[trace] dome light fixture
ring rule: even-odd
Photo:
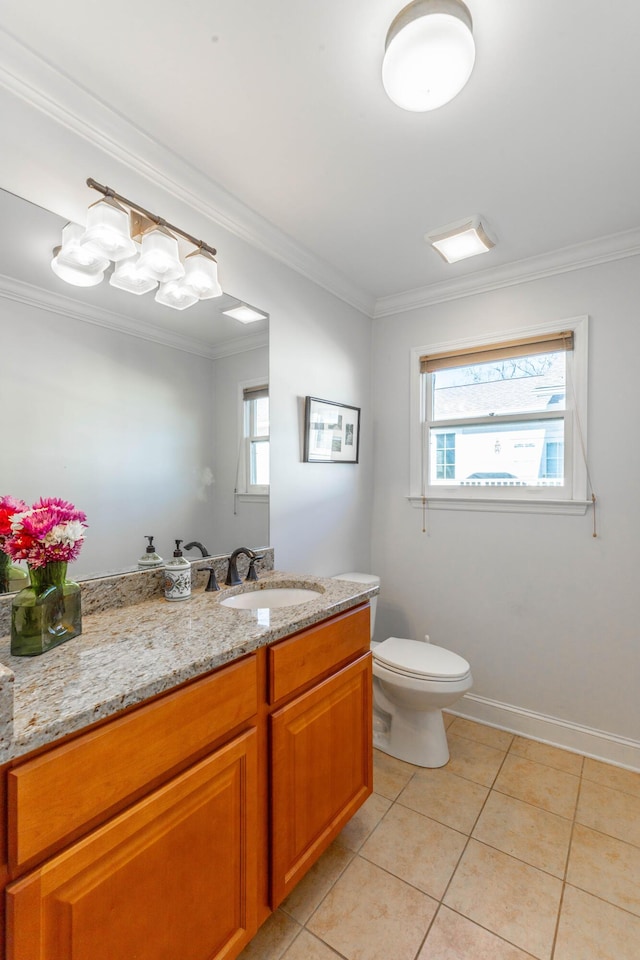
[[[472,30],[472,18],[467,6],[460,0],[414,0],[395,17],[387,34],[382,70],[382,80],[385,91],[394,103],[405,110],[419,112],[433,110],[451,101],[467,83],[475,63],[475,47]]]

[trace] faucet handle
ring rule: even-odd
[[[221,589],[217,581],[214,566],[206,566],[199,569],[210,571],[207,583],[204,592],[209,592],[218,591]]]
[[[247,581],[257,581],[258,579],[257,571],[255,569],[255,563],[260,560],[264,559],[264,554],[260,555],[254,554],[249,560],[249,566],[246,578]]]

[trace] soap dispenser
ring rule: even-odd
[[[171,601],[188,599],[191,595],[191,565],[188,559],[184,557],[180,547],[182,540],[175,540],[176,548],[173,552],[173,559],[167,562],[165,566],[164,593],[166,599]]]
[[[146,548],[146,552],[140,558],[138,562],[138,566],[144,568],[164,566],[164,561],[158,554],[153,544],[153,536],[146,536],[145,538],[149,541],[149,545]]]

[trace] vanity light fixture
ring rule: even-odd
[[[382,69],[382,78],[384,89],[392,101],[405,110],[419,112],[435,109],[451,101],[467,83],[475,63],[475,47],[472,30],[472,18],[467,6],[460,0],[416,0],[401,10],[392,22],[387,34]]]
[[[81,245],[80,241],[84,232],[82,226],[68,222],[62,230],[62,244],[54,248],[51,266],[54,273],[61,279],[75,286],[94,286],[100,283],[109,264],[109,260],[91,253],[87,248]]]
[[[161,283],[155,299],[159,303],[182,311],[202,299],[222,296],[223,292],[218,280],[216,249],[90,178],[86,182],[89,187],[103,194],[103,198],[89,207],[86,228],[69,222],[63,230],[62,245],[54,249],[52,269],[62,280],[80,286],[93,286],[101,282],[112,260],[116,265],[109,279],[110,285],[138,295],[154,290]],[[180,260],[179,238],[197,248]]]
[[[485,224],[481,221],[479,215],[471,218],[454,223],[425,235],[425,239],[439,254],[448,263],[453,263],[488,251],[495,246],[495,240],[491,238]]]
[[[245,324],[251,323],[263,319],[267,319],[267,315],[244,303],[221,312]]]

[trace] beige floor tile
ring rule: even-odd
[[[339,955],[335,953],[332,949],[305,930],[303,930],[283,956],[282,960],[335,960],[339,960]]]
[[[374,750],[373,756],[374,778],[373,788],[376,793],[390,800],[394,800],[419,768],[396,758],[390,756],[378,750]]]
[[[505,752],[479,742],[456,736],[449,731],[447,737],[449,745],[450,759],[447,768],[449,772],[486,786],[491,786],[505,757]]]
[[[494,785],[494,789],[562,816],[570,818],[574,815],[580,782],[578,777],[539,763],[509,753]]]
[[[309,930],[349,960],[411,960],[415,957],[437,908],[437,903],[429,897],[378,867],[357,856],[334,886],[307,925]]]
[[[567,885],[564,895],[554,956],[554,960],[637,960],[640,950],[640,919],[608,903]]]
[[[640,798],[583,779],[576,818],[579,823],[626,842],[640,846]]]
[[[530,960],[530,954],[526,954],[519,949],[465,918],[445,907],[441,907],[431,928],[417,960]]]
[[[419,813],[396,804],[387,814],[375,831],[360,850],[360,856],[380,866],[438,900],[441,898],[457,864],[467,841],[466,836]]]
[[[353,853],[342,846],[338,842],[334,842],[301,880],[282,903],[280,909],[303,925],[353,858]]]
[[[551,745],[520,737],[515,737],[510,749],[511,753],[530,760],[545,764],[576,776],[580,776],[583,762],[582,756]]]
[[[271,914],[239,956],[237,960],[280,960],[287,948],[302,929],[299,924],[280,910],[277,910]]]
[[[443,717],[445,728],[446,729],[455,721],[456,717],[453,715],[443,710]]]
[[[609,902],[640,916],[640,848],[594,831],[576,823],[573,835],[567,877],[568,882]]]
[[[398,797],[398,803],[466,834],[470,833],[489,792],[487,788],[452,774],[446,767],[437,769],[420,769]]]
[[[621,791],[640,797],[640,773],[628,770],[606,763],[585,757],[583,773],[584,778]]]
[[[532,954],[540,960],[549,960],[551,951],[562,887],[560,880],[476,841],[471,839],[444,898],[445,904],[509,942]]]
[[[473,831],[473,837],[508,854],[562,879],[564,875],[571,836],[571,821],[520,800],[492,791]]]
[[[391,801],[377,794],[373,793],[351,819],[336,838],[342,846],[356,853],[378,824],[391,805]]]
[[[507,751],[513,739],[513,734],[482,724],[459,717],[454,719],[452,724],[447,729],[454,735],[476,741],[503,751]]]

